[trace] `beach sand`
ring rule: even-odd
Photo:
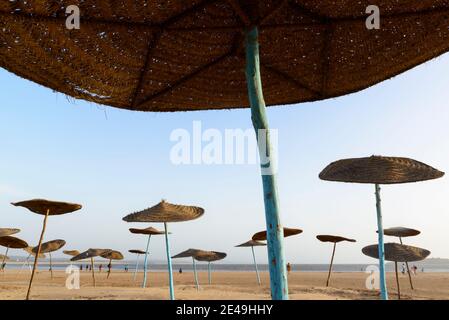
[[[62,271],[54,271],[55,278],[51,280],[49,271],[39,271],[35,277],[31,297],[36,300],[67,299],[105,300],[126,299],[168,299],[167,274],[162,272],[152,272],[148,274],[148,288],[142,289],[140,285],[143,277],[143,272],[138,273],[137,280],[133,282],[133,272],[127,272],[113,271],[109,279],[106,279],[106,272],[96,273],[96,287],[92,287],[92,277],[90,272],[80,271],[80,289],[67,289],[65,285],[67,275]],[[174,273],[176,299],[181,300],[225,299],[236,300],[241,299],[256,300],[269,299],[269,278],[266,272],[261,273],[262,284],[259,288],[256,282],[255,272],[217,272],[212,272],[212,285],[208,285],[207,272],[199,272],[200,290],[196,291],[192,272]],[[327,274],[323,272],[291,272],[289,276],[289,283],[290,299],[314,300],[373,299],[378,299],[378,292],[365,289],[365,284],[368,274],[364,273],[333,273],[329,289],[325,287],[325,283]],[[407,275],[400,275],[401,293],[401,299],[449,299],[449,273],[419,273],[414,279],[415,291],[410,289]],[[7,270],[0,274],[0,300],[11,299],[25,299],[30,274],[28,270]],[[396,290],[396,284],[393,273],[388,273],[387,277],[390,299],[397,299]]]

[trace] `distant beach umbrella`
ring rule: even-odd
[[[136,261],[136,265],[134,274],[133,279],[135,282],[138,269],[139,263],[139,256],[142,254],[146,254],[146,251],[136,249],[132,249],[127,251],[129,252],[137,255]],[[145,267],[144,268],[145,270]]]
[[[21,273],[22,271],[26,264],[27,265],[30,267],[30,274],[32,271],[31,267],[29,264],[29,260],[31,256],[35,257],[36,255],[36,254],[32,252],[33,248],[32,246],[27,246],[29,247],[23,248],[24,251],[28,253],[28,255],[21,267],[21,270],[18,272]],[[40,253],[38,258],[41,259],[45,259],[46,257],[46,255],[42,253]]]
[[[199,207],[171,204],[163,200],[161,202],[154,206],[145,210],[125,216],[123,220],[127,222],[157,222],[164,223],[167,261],[169,277],[170,297],[171,301],[175,299],[171,259],[168,232],[168,222],[179,222],[197,219],[204,214],[204,209]]]
[[[77,250],[64,250],[63,253],[65,254],[73,257],[78,255],[81,253]]]
[[[9,249],[23,249],[27,247],[28,247],[28,245],[25,241],[15,237],[9,236],[2,236],[4,237],[0,237],[0,246],[6,247],[6,251],[3,257],[1,266],[1,270],[3,271],[6,265],[5,261],[8,254]]]
[[[198,261],[203,261],[208,262],[208,280],[210,286],[211,284],[211,263],[215,261],[218,261],[223,259],[228,255],[224,252],[210,251],[201,250],[195,254],[194,258]]]
[[[124,258],[124,257],[121,252],[113,250],[100,254],[101,257],[109,260],[110,269],[109,267],[108,269],[107,278],[109,278],[112,268],[112,260],[123,260]]]
[[[353,183],[365,183],[374,184],[375,188],[378,230],[383,230],[382,223],[381,201],[380,194],[380,184],[398,184],[422,181],[434,179],[442,177],[444,173],[425,164],[409,158],[396,157],[372,156],[370,157],[345,159],[334,162],[328,165],[319,175],[320,179],[324,180]],[[378,239],[380,280],[381,298],[388,301],[388,294],[386,285],[383,231],[378,233]]]
[[[332,270],[333,262],[335,253],[336,245],[337,243],[345,241],[352,242],[356,242],[356,240],[343,237],[339,236],[327,235],[317,235],[316,237],[319,241],[324,242],[328,242],[333,243],[333,250],[331,260],[329,267],[328,275],[326,283],[326,287],[328,287]]]
[[[193,268],[194,274],[194,278],[196,289],[199,290],[199,283],[198,279],[196,266],[195,257],[196,254],[202,250],[196,249],[188,249],[172,257],[174,259],[180,258],[184,258],[191,257],[192,259]]]
[[[0,228],[0,237],[9,236],[20,232],[20,229],[12,228]]]
[[[283,229],[284,233],[284,237],[289,237],[295,235],[301,234],[304,231],[300,229],[288,228],[284,227]],[[267,231],[261,231],[256,233],[252,236],[252,240],[259,241],[263,241],[267,240]]]
[[[253,259],[254,266],[255,268],[258,285],[261,285],[260,277],[257,264],[255,255],[254,251],[254,247],[259,246],[266,246],[266,243],[264,243],[254,240],[250,240],[246,242],[236,246],[237,247],[251,247]]]
[[[405,237],[417,236],[421,233],[419,230],[403,227],[394,227],[390,228],[384,229],[384,235],[398,237],[401,244],[403,244],[402,238]],[[408,262],[405,262],[410,284],[412,290],[414,290],[411,274]],[[378,233],[378,229],[376,232]]]
[[[33,268],[31,276],[27,293],[26,300],[29,300],[31,291],[32,284],[36,268],[37,268],[38,259],[41,249],[42,242],[44,237],[48,216],[61,215],[79,210],[83,207],[78,204],[63,202],[55,201],[51,201],[43,199],[34,199],[32,200],[22,201],[20,202],[12,203],[12,205],[17,206],[24,207],[33,212],[44,216],[43,224],[41,234],[39,239],[38,246],[37,254],[34,261]]]
[[[400,299],[400,290],[398,273],[398,269],[397,262],[410,262],[419,261],[423,260],[429,256],[431,252],[425,249],[417,247],[394,243],[387,243],[384,245],[385,251],[384,250],[385,260],[389,261],[393,261],[395,264],[395,268],[396,280],[398,292],[398,299]],[[362,251],[367,256],[377,259],[379,259],[379,254],[378,245],[371,245],[363,248]]]
[[[104,255],[113,250],[109,249],[93,249],[91,248],[83,252],[72,258],[71,257],[71,261],[77,261],[86,259],[90,259],[91,263],[91,267],[93,283],[93,286],[96,287],[95,275],[94,268],[94,258],[98,256]]]
[[[145,288],[147,284],[147,277],[148,261],[149,247],[152,234],[153,235],[165,235],[165,231],[160,231],[153,227],[150,227],[142,229],[134,228],[130,228],[129,231],[134,234],[139,234],[148,235],[148,239],[147,240],[145,256],[144,261],[144,275],[142,284],[142,288]],[[134,280],[136,275],[135,273],[134,278]]]
[[[46,242],[41,244],[40,252],[49,254],[50,265],[51,279],[53,279],[53,272],[52,259],[51,252],[57,251],[58,250],[63,247],[66,243],[66,241],[61,239],[56,239],[58,240],[54,240]],[[36,254],[37,253],[39,249],[38,247],[33,247],[32,252]]]

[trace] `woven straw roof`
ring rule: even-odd
[[[146,252],[142,250],[136,249],[127,250],[131,253],[138,254],[145,254]]]
[[[324,242],[329,242],[336,243],[344,241],[352,242],[356,242],[356,240],[339,236],[329,235],[317,235],[316,238],[321,241]]]
[[[284,237],[287,237],[299,234],[303,232],[301,229],[285,228],[286,227],[283,228],[284,232]],[[261,231],[256,233],[252,236],[252,240],[261,241],[267,240],[267,232],[265,231]]]
[[[36,256],[36,254],[32,251],[34,247],[29,246],[25,248],[22,249],[25,251],[29,254],[33,255],[31,256]],[[46,256],[45,254],[41,252],[39,255],[39,258],[43,259],[47,257]]]
[[[9,236],[17,233],[20,232],[20,229],[12,228],[0,228],[0,237],[7,236]]]
[[[49,215],[60,215],[76,211],[82,208],[82,206],[78,204],[68,203],[65,202],[51,201],[43,199],[35,199],[31,200],[14,203],[11,205],[24,207],[37,214],[46,215],[47,210],[50,210]]]
[[[260,57],[266,105],[287,104],[325,99],[357,91],[389,78],[448,51],[449,47],[449,4],[447,0],[424,0],[416,1],[382,0],[376,1],[381,13],[381,29],[368,31],[365,24],[367,16],[365,10],[371,2],[355,0],[336,1],[296,0],[228,0],[144,1],[122,0],[42,0],[38,1],[0,1],[0,66],[20,76],[73,97],[126,109],[148,111],[171,111],[209,109],[240,108],[248,106],[244,69],[245,63],[242,34],[248,26],[257,25],[260,31],[261,53]],[[65,25],[66,20],[65,9],[69,5],[78,5],[81,12],[81,29],[69,31]]]
[[[199,207],[191,206],[178,205],[172,204],[163,200],[156,205],[152,207],[139,212],[133,213],[128,215],[123,218],[124,221],[129,222],[179,222],[184,221],[193,220],[198,218],[204,214],[204,209]]]
[[[5,237],[0,237],[0,246],[2,246],[15,249],[23,249],[29,246],[28,245],[24,240],[15,237],[9,236],[3,236]]]
[[[153,235],[160,235],[165,234],[165,231],[160,231],[153,227],[149,227],[147,228],[142,229],[134,228],[130,228],[129,231],[134,234],[138,234]]]
[[[261,242],[254,240],[250,239],[252,240],[250,240],[246,242],[236,246],[237,247],[247,247],[262,246],[266,246],[266,243]]]
[[[111,250],[106,252],[105,252],[99,255],[102,257],[102,258],[114,260],[120,260],[124,259],[124,257],[121,252],[113,250]]]
[[[403,227],[394,227],[390,228],[384,229],[384,234],[388,236],[405,237],[415,236],[420,234],[421,233],[419,230]]]
[[[425,249],[420,248],[412,246],[397,244],[399,243],[384,243],[385,253],[385,260],[389,261],[404,262],[408,262],[424,260],[431,252]],[[366,255],[378,259],[378,245],[369,245],[371,246],[363,247],[362,252]]]
[[[65,254],[73,257],[78,255],[81,253],[77,250],[64,250],[63,253]]]
[[[345,159],[330,163],[319,175],[320,179],[332,181],[361,183],[382,184],[394,184],[423,181],[442,177],[444,173],[425,164],[409,158],[395,157],[371,156],[372,157]]]
[[[195,259],[199,261],[205,261],[209,262],[216,261],[224,259],[227,255],[227,254],[223,252],[209,251],[199,250],[194,256]]]
[[[188,249],[176,255],[172,256],[172,258],[177,259],[175,258],[180,258],[193,257],[199,252],[202,250],[196,249]]]
[[[71,261],[75,261],[91,258],[105,254],[110,251],[112,250],[108,249],[93,249],[91,248],[84,252],[83,252],[76,256],[72,258],[71,257]]]
[[[56,239],[58,240],[54,240],[46,242],[41,244],[41,252],[44,253],[50,253],[58,250],[63,247],[66,243],[66,241],[61,239]],[[35,253],[37,253],[38,249],[37,245],[36,247],[35,247],[31,250]]]

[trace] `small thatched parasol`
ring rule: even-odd
[[[127,215],[122,219],[127,222],[159,222],[164,223],[167,261],[169,277],[170,300],[175,300],[172,267],[168,231],[168,222],[181,222],[196,219],[200,217],[204,214],[204,209],[196,206],[190,206],[170,204],[163,199],[161,202],[154,206],[145,210]],[[148,253],[148,244],[146,250]]]
[[[144,261],[144,275],[142,284],[142,288],[145,288],[147,284],[147,279],[148,261],[149,247],[152,234],[153,235],[165,235],[165,231],[160,231],[153,227],[150,227],[142,229],[134,228],[130,228],[129,231],[134,234],[139,234],[148,235],[148,239],[147,240],[145,256]],[[135,280],[137,269],[134,275],[134,280]]]
[[[398,237],[401,244],[403,244],[402,237],[407,237],[416,236],[420,234],[419,230],[403,227],[391,227],[393,228],[384,229],[384,235]],[[414,290],[411,274],[408,262],[405,262],[409,279],[409,282],[412,290]],[[378,233],[378,229],[376,232]]]
[[[184,258],[191,257],[192,259],[194,275],[194,278],[196,289],[199,290],[199,283],[197,273],[196,265],[195,260],[195,256],[202,250],[196,249],[188,249],[170,258],[176,259],[179,258]]]
[[[95,288],[96,284],[95,280],[94,263],[94,258],[108,253],[109,252],[113,250],[109,249],[93,249],[91,248],[83,252],[72,258],[71,257],[71,261],[77,261],[86,259],[90,259],[91,263],[92,276],[93,280],[93,285]]]
[[[326,283],[326,287],[328,287],[332,270],[333,262],[335,253],[336,245],[337,243],[345,241],[352,242],[356,242],[356,240],[343,237],[339,236],[327,235],[317,235],[316,238],[322,242],[329,242],[333,243],[333,250],[331,260],[329,267],[328,275]]]
[[[35,199],[31,200],[24,201],[13,203],[11,205],[24,207],[33,212],[45,216],[43,222],[42,229],[37,248],[37,254],[34,261],[33,268],[31,276],[27,293],[26,300],[29,300],[31,291],[32,284],[34,276],[38,261],[38,257],[40,253],[46,227],[48,216],[60,215],[73,212],[81,209],[82,205],[70,203],[55,201],[51,201],[43,199]]]
[[[285,226],[283,229],[283,236],[285,237],[289,237],[295,235],[300,234],[304,231],[300,229],[286,228]],[[259,241],[263,241],[267,240],[267,231],[261,231],[256,233],[252,236],[252,240]]]
[[[375,185],[377,217],[378,231],[383,230],[382,223],[381,201],[380,194],[380,184],[398,184],[436,179],[442,177],[444,173],[425,164],[410,158],[396,157],[370,156],[372,157],[344,159],[334,162],[328,165],[319,175],[322,180],[356,183],[369,183]],[[379,252],[380,286],[382,299],[387,300],[388,296],[386,281],[384,255],[384,247],[383,232],[378,232],[378,246]]]
[[[61,239],[56,239],[58,240],[54,240],[47,242],[43,243],[42,242],[40,251],[43,253],[49,253],[51,278],[53,279],[53,275],[52,260],[51,252],[57,251],[58,250],[63,247],[66,243],[66,241]],[[38,247],[33,247],[32,252],[36,254],[37,253],[39,249]]]
[[[100,255],[101,257],[109,260],[109,266],[108,271],[107,278],[109,278],[112,268],[112,260],[123,260],[124,258],[124,257],[121,252],[113,250],[111,250]]]
[[[227,255],[226,253],[213,251],[208,251],[200,250],[195,254],[194,258],[198,261],[204,261],[208,262],[208,280],[210,286],[211,284],[211,262],[220,260],[224,259]]]
[[[12,228],[0,228],[0,237],[9,236],[20,232],[20,229]]]
[[[254,249],[254,247],[259,246],[266,246],[266,243],[264,243],[254,240],[250,240],[235,247],[251,247],[253,259],[253,261],[256,273],[257,280],[259,287],[261,284],[261,282],[258,267],[256,260]]]
[[[146,254],[146,251],[141,250],[137,249],[131,249],[127,251],[129,252],[137,255],[136,261],[136,265],[134,274],[133,279],[135,282],[138,269],[139,263],[139,256],[142,254]]]
[[[29,264],[29,260],[31,256],[34,256],[35,258],[36,254],[32,251],[33,249],[33,247],[29,246],[25,248],[23,248],[24,251],[28,253],[28,255],[26,259],[22,265],[20,272],[22,271],[25,266],[26,265],[30,266],[30,274],[32,271],[31,267]],[[40,253],[38,257],[40,259],[45,259],[46,257],[46,255],[42,253]]]
[[[429,256],[431,252],[425,249],[420,248],[401,244],[393,243],[387,243],[384,245],[385,249],[385,260],[389,261],[393,261],[395,264],[395,268],[396,280],[398,292],[398,297],[400,300],[400,291],[397,262],[406,262],[419,261],[423,260]],[[371,245],[363,248],[362,251],[367,256],[377,259],[379,259],[379,254],[378,245]]]
[[[78,255],[81,253],[77,250],[64,250],[63,253],[65,254],[73,257]]]
[[[28,245],[25,241],[15,237],[9,236],[2,236],[4,237],[0,237],[0,246],[2,246],[6,247],[6,251],[3,257],[1,266],[1,270],[5,270],[4,269],[6,265],[5,261],[8,254],[9,249],[23,249],[27,247],[28,247]]]

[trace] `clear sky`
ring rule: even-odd
[[[145,237],[128,233],[128,228],[149,226],[122,222],[122,216],[152,206],[164,198],[169,202],[203,206],[207,212],[197,221],[169,224],[173,255],[190,247],[228,252],[227,263],[246,263],[251,261],[250,249],[233,247],[248,240],[254,232],[262,230],[265,224],[261,182],[258,165],[174,165],[170,160],[170,150],[176,144],[169,139],[172,131],[181,128],[192,131],[193,121],[201,121],[203,129],[252,129],[249,109],[239,110],[168,113],[146,113],[126,111],[71,99],[0,69],[0,227],[17,227],[23,230],[18,235],[33,245],[37,244],[43,218],[24,209],[11,206],[9,202],[38,197],[79,203],[84,206],[82,210],[71,214],[49,218],[45,240],[66,239],[66,249],[84,250],[90,247],[107,247],[125,252],[129,249],[144,249]],[[279,131],[279,185],[282,219],[285,226],[301,228],[305,233],[285,240],[287,261],[294,263],[328,263],[332,245],[321,243],[314,237],[318,234],[335,234],[357,239],[357,243],[343,243],[337,247],[336,263],[367,263],[375,261],[362,255],[361,248],[377,242],[374,187],[370,185],[333,183],[319,180],[318,174],[328,163],[341,158],[377,155],[410,157],[449,172],[449,55],[445,55],[385,82],[355,94],[320,102],[270,108],[268,114],[271,127]],[[432,257],[449,257],[449,179],[444,177],[438,180],[404,185],[386,186],[382,188],[384,227],[403,226],[420,229],[422,234],[404,242],[432,250]],[[152,259],[165,261],[163,237],[155,237],[151,245]],[[258,262],[266,262],[266,248],[257,248]]]

